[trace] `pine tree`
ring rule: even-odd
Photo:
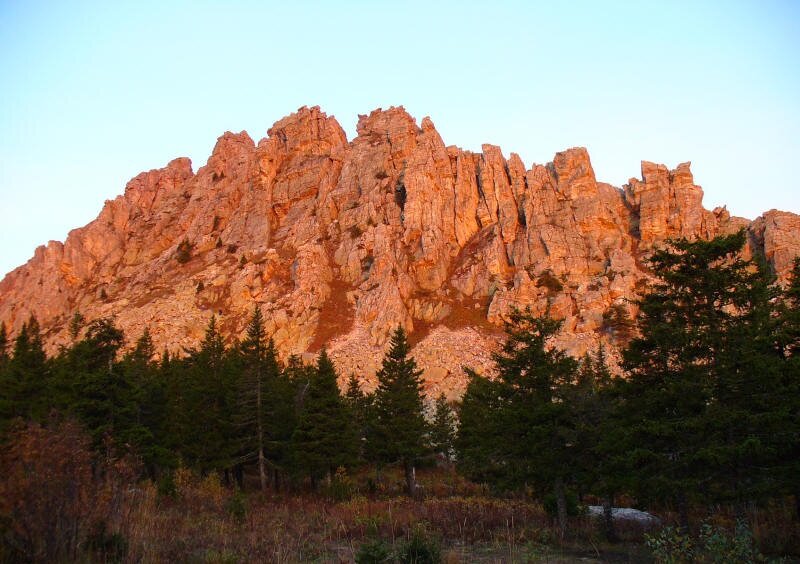
[[[784,492],[794,496],[795,502],[795,519],[800,521],[800,257],[796,257],[781,301],[778,320],[778,349],[782,359],[781,366],[781,389],[777,392],[780,396],[779,410],[783,417],[784,424],[781,430],[774,435],[775,440],[779,444],[781,455],[776,466],[775,472],[781,488]]]
[[[146,327],[131,351],[124,355],[121,367],[125,379],[130,383],[132,397],[136,407],[136,424],[141,427],[139,454],[151,476],[155,475],[158,468],[167,466],[171,457],[165,443],[165,431],[167,406],[165,390],[153,358],[155,353],[153,342],[148,328]]]
[[[458,410],[458,428],[455,441],[457,471],[476,482],[497,486],[503,482],[504,463],[500,447],[504,431],[499,416],[504,405],[502,384],[496,380],[491,380],[478,374],[469,368],[464,369],[470,379]]]
[[[574,425],[569,407],[565,402],[576,379],[577,362],[562,351],[548,345],[549,339],[557,333],[562,323],[551,319],[534,317],[528,312],[514,310],[506,327],[507,338],[500,352],[495,354],[494,358],[503,388],[504,398],[500,414],[503,429],[500,446],[506,462],[505,480],[513,486],[533,485],[539,492],[552,491],[555,498],[559,523],[562,533],[566,530],[567,507],[566,502],[566,484],[570,474],[570,461],[574,454],[572,441]]]
[[[281,482],[291,468],[292,458],[292,437],[297,426],[298,412],[295,402],[297,390],[286,371],[279,371],[274,379],[268,383],[269,396],[267,396],[266,409],[270,422],[267,432],[266,455],[270,461],[273,468],[273,485],[276,490],[280,489]]]
[[[79,312],[75,312],[72,317],[70,321],[69,327],[69,331],[70,337],[72,342],[75,343],[85,323],[85,319],[83,315]]]
[[[276,376],[279,370],[276,354],[272,341],[267,342],[265,333],[262,313],[259,307],[255,306],[246,333],[246,338],[240,343],[240,352],[244,369],[243,387],[241,395],[240,410],[241,423],[246,430],[245,437],[246,444],[243,458],[248,459],[255,458],[257,462],[261,489],[266,491],[267,483],[265,440],[266,413],[265,406],[265,381]]]
[[[766,474],[758,468],[772,457],[768,436],[776,424],[773,391],[780,387],[771,328],[771,284],[763,268],[739,255],[745,241],[744,231],[708,241],[673,241],[654,253],[649,264],[658,280],[640,302],[640,337],[633,339],[624,354],[624,364],[629,376],[624,384],[621,410],[626,420],[627,433],[619,441],[620,448],[628,452],[639,498],[676,502],[683,527],[688,526],[688,503],[693,500],[731,501],[738,503],[762,496]]]
[[[136,342],[133,350],[127,356],[127,360],[131,362],[145,366],[152,363],[155,352],[153,341],[148,327],[145,327],[142,334]]]
[[[179,363],[178,377],[180,381],[175,393],[181,404],[176,413],[176,426],[181,435],[176,445],[186,463],[204,473],[213,470],[227,470],[232,467],[236,451],[233,416],[237,395],[236,371],[233,367],[222,337],[217,327],[216,316],[211,316],[203,340],[197,350],[189,351],[189,355]]]
[[[782,296],[779,311],[780,315],[778,327],[778,338],[777,343],[779,351],[784,359],[798,356],[800,352],[800,256],[794,260],[792,269],[789,274],[787,284]]]
[[[456,428],[454,412],[443,392],[437,399],[434,406],[434,413],[430,428],[430,441],[433,452],[443,457],[446,462],[450,463],[453,453]]]
[[[612,376],[609,368],[604,346],[601,342],[594,356],[587,353],[582,360],[575,386],[569,396],[568,402],[575,422],[572,439],[575,453],[572,463],[576,471],[576,480],[579,486],[600,496],[603,503],[605,536],[612,543],[618,539],[613,524],[612,513],[614,497],[617,492],[622,491],[626,484],[624,480],[627,469],[615,455],[617,427],[613,417],[616,394],[615,380]]]
[[[348,404],[353,410],[354,412],[358,412],[363,401],[364,401],[365,395],[361,388],[360,383],[354,374],[351,373],[350,377],[348,379],[345,397]]]
[[[13,387],[8,368],[10,358],[8,352],[8,339],[5,322],[0,322],[0,441],[2,440],[5,428],[12,416],[12,389]]]
[[[115,325],[113,319],[98,319],[89,324],[85,337],[70,349],[63,364],[67,374],[60,379],[69,378],[72,390],[71,397],[67,402],[70,408],[91,434],[96,448],[101,447],[107,438],[113,438],[118,446],[145,453],[152,442],[152,436],[140,420],[138,400],[135,389],[124,369],[124,365],[116,361],[118,353],[124,343],[124,334]]]
[[[404,330],[399,326],[391,338],[390,349],[383,360],[381,370],[377,373],[378,385],[375,396],[375,419],[370,438],[371,443],[370,450],[380,462],[399,462],[403,466],[409,495],[414,495],[416,490],[415,471],[414,465],[426,452],[426,444],[427,424],[424,417],[424,409],[422,396],[421,371],[417,369],[416,360],[408,356],[409,347]]]
[[[28,420],[42,422],[48,414],[51,402],[51,394],[50,367],[45,354],[38,321],[33,316],[23,326],[14,341],[12,357],[8,360],[2,392],[5,399],[6,418],[20,417]]]
[[[707,497],[716,502],[732,502],[742,513],[746,504],[770,497],[775,490],[774,477],[767,469],[774,466],[787,446],[774,440],[789,424],[781,408],[784,398],[781,369],[782,359],[775,345],[776,326],[775,303],[778,288],[764,261],[758,258],[742,263],[746,266],[732,279],[734,312],[723,332],[722,346],[715,356],[715,364],[709,371],[712,377],[711,400],[706,409],[703,434],[707,443],[700,454],[712,472]]]
[[[333,476],[337,468],[349,465],[356,459],[356,439],[349,412],[341,396],[337,383],[337,373],[324,347],[318,358],[316,368],[304,395],[298,423],[292,438],[292,445],[297,468],[303,473],[310,477],[312,484],[316,485],[319,479],[327,474],[329,478]]]
[[[0,322],[0,369],[4,368],[9,359],[8,350],[8,337],[5,322]]]
[[[369,409],[367,396],[361,389],[360,383],[354,374],[351,374],[348,380],[347,386],[344,397],[345,402],[350,412],[354,428],[357,441],[357,450],[359,459],[364,459],[366,453],[364,451],[364,445],[367,435],[368,409]]]

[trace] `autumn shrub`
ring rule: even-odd
[[[217,473],[210,473],[205,476],[201,476],[192,470],[180,466],[172,473],[172,481],[174,485],[175,497],[181,500],[194,512],[206,511],[221,512],[225,506],[229,493],[223,485]]]
[[[331,480],[330,485],[326,487],[326,493],[329,498],[338,502],[345,501],[351,499],[355,490],[354,484],[343,467],[339,467]]]
[[[96,457],[90,449],[91,439],[76,422],[66,421],[47,427],[32,423],[21,426],[14,432],[0,455],[0,520],[2,531],[3,552],[13,561],[52,562],[78,560],[94,538],[94,545],[117,555],[128,545],[117,530],[124,519],[124,498],[134,473],[129,461],[107,456],[103,458]]]

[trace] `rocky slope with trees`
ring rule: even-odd
[[[724,208],[706,211],[687,162],[674,169],[643,161],[640,177],[619,188],[596,180],[586,149],[574,148],[556,154],[552,162],[527,168],[516,153],[506,158],[498,146],[484,145],[480,154],[445,145],[429,117],[418,123],[401,107],[360,115],[356,137],[349,141],[339,123],[316,107],[304,107],[276,123],[257,144],[244,132],[220,137],[207,164],[195,172],[189,159],[181,158],[131,179],[121,196],[107,203],[95,221],[71,232],[66,240],[38,248],[31,260],[0,281],[0,318],[13,336],[35,315],[49,353],[72,342],[90,321],[115,316],[115,324],[130,337],[148,328],[156,349],[178,354],[201,343],[211,314],[217,315],[219,333],[226,342],[245,338],[245,327],[255,304],[263,311],[265,333],[273,339],[280,359],[299,353],[311,361],[324,344],[343,378],[354,372],[371,387],[392,330],[399,324],[407,331],[429,395],[460,396],[468,382],[462,364],[489,371],[501,328],[514,307],[529,307],[535,315],[546,311],[563,322],[555,341],[575,358],[605,342],[611,359],[630,336],[635,301],[649,277],[643,261],[667,238],[709,239],[746,228],[746,255],[764,255],[780,278],[785,276],[800,250],[800,216],[773,210],[752,221],[730,216]]]

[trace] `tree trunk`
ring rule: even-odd
[[[555,480],[554,487],[554,493],[556,498],[558,522],[561,536],[563,538],[566,532],[567,526],[567,506],[563,480],[560,476]]]
[[[619,541],[615,531],[613,519],[613,494],[610,494],[603,499],[603,507],[604,529],[606,538],[608,542],[615,543]]]
[[[414,497],[416,490],[415,468],[410,460],[406,460],[404,463],[405,476],[408,496]]]
[[[259,367],[257,372],[256,383],[257,387],[256,402],[257,433],[258,463],[261,492],[266,491],[267,483],[267,479],[265,467],[264,446],[263,420],[262,415],[262,399],[261,372]]]
[[[234,469],[235,480],[240,490],[244,489],[244,477],[243,468],[241,464],[237,464]]]

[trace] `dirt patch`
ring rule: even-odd
[[[308,352],[316,353],[327,343],[331,342],[337,336],[349,333],[353,327],[355,319],[355,309],[347,300],[346,293],[352,289],[347,283],[335,279],[330,286],[331,291],[328,299],[324,302],[320,311],[319,320],[314,339],[308,348]]]
[[[489,303],[488,299],[480,300],[465,300],[451,304],[452,311],[443,322],[445,326],[451,329],[457,329],[465,327],[473,327],[484,331],[491,334],[503,334],[503,329],[490,322],[486,317],[486,313],[488,309]]]

